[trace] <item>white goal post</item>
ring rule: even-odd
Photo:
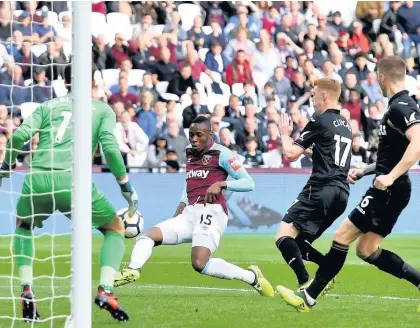
[[[77,1],[72,4],[73,8],[72,86],[73,108],[73,180],[72,203],[72,269],[71,314],[72,327],[91,327],[92,323],[92,224],[91,220],[92,178],[92,126],[91,97],[92,83],[92,52],[90,27],[91,13],[91,1]]]

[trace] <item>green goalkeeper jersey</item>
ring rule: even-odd
[[[37,133],[39,133],[39,142],[32,161],[31,168],[43,170],[71,170],[73,158],[72,149],[72,97],[69,93],[68,95],[45,102],[36,109],[29,117],[25,119],[21,126],[17,129],[8,143],[6,153],[5,160],[7,164],[15,163],[16,158],[24,144],[30,140]],[[110,106],[104,102],[92,99],[92,151],[94,152],[99,142],[100,143],[108,165],[112,173],[117,177],[125,176],[126,172],[125,167],[114,132],[116,122],[116,118],[115,114]]]

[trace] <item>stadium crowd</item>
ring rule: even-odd
[[[420,50],[420,4],[412,1],[358,2],[356,7],[348,1],[323,2],[261,1],[212,2],[92,1],[92,39],[93,61],[98,69],[95,76],[96,84],[92,92],[94,98],[109,102],[116,114],[118,122],[115,133],[128,167],[177,172],[186,162],[184,149],[187,144],[188,127],[198,114],[210,115],[215,141],[231,149],[249,166],[311,168],[311,161],[304,156],[296,162],[290,163],[283,158],[277,125],[280,113],[288,112],[294,123],[293,137],[297,139],[313,113],[310,97],[311,86],[316,79],[327,76],[338,80],[342,85],[341,103],[342,113],[350,122],[353,133],[352,166],[357,167],[375,161],[378,139],[379,123],[387,107],[387,99],[382,96],[375,71],[376,62],[386,55],[401,54],[407,61],[407,75],[417,82],[418,73],[418,54]],[[38,104],[66,93],[62,76],[72,51],[71,30],[72,19],[70,2],[52,1],[0,2],[0,163],[8,138]],[[37,134],[19,158],[23,166],[28,166],[37,142]],[[99,148],[93,161],[96,166],[105,164]],[[419,95],[414,81],[414,96]]]

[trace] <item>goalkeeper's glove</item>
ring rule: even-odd
[[[137,209],[138,205],[138,196],[136,191],[131,185],[131,184],[127,177],[126,179],[122,181],[118,181],[119,184],[121,189],[121,192],[123,196],[127,201],[129,205],[128,209],[129,215],[131,218],[133,216]]]
[[[3,162],[0,168],[0,188],[2,184],[2,179],[5,178],[10,178],[13,169],[14,170],[16,166],[16,164],[14,164],[11,166],[5,162]]]

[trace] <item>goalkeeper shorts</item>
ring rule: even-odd
[[[72,177],[70,172],[58,171],[53,172],[49,171],[28,171],[22,188],[22,192],[17,204],[17,216],[27,224],[35,226],[39,228],[43,227],[43,221],[47,219],[57,210],[67,217],[71,219],[71,199]],[[93,228],[98,228],[110,222],[116,215],[116,211],[108,200],[98,189],[94,183],[92,185],[92,224]]]

